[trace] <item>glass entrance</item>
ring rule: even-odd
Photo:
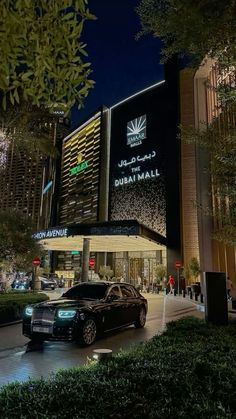
[[[137,287],[139,286],[143,289],[144,288],[151,290],[155,281],[156,277],[155,269],[157,264],[161,263],[165,264],[166,261],[162,251],[154,252],[130,252],[125,255],[127,257],[115,257],[113,261],[113,269],[115,277],[119,280],[120,279],[123,281],[128,282]],[[117,256],[121,256],[119,253]]]

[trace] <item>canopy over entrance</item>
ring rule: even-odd
[[[79,224],[75,225],[54,227],[34,233],[33,237],[41,242],[45,249],[59,251],[70,251],[75,250],[82,251],[83,247],[83,241],[85,238],[90,240],[90,252],[112,252],[135,251],[140,251],[163,250],[166,246],[166,238],[148,228],[134,220],[122,221],[99,222],[88,224]]]

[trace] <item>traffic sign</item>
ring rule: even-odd
[[[89,265],[90,267],[94,267],[95,265],[95,259],[93,258],[89,258]]]
[[[38,257],[36,257],[32,260],[32,264],[35,266],[39,266],[41,262],[41,259]]]
[[[181,261],[177,260],[176,262],[175,260],[175,268],[177,269],[181,268],[182,264]]]

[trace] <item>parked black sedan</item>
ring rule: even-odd
[[[147,301],[132,285],[124,283],[98,282],[85,282],[71,288],[58,299],[40,303],[26,307],[24,311],[23,322],[23,334],[31,339],[32,341],[41,342],[49,340],[76,341],[85,346],[90,345],[95,341],[96,337],[102,333],[133,324],[138,328],[144,327],[146,321],[147,309]]]

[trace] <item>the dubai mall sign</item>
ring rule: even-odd
[[[133,120],[129,121],[127,124],[127,143],[130,147],[134,147],[140,145],[141,145],[143,140],[146,139],[146,115],[141,115],[143,116],[138,117]]]

